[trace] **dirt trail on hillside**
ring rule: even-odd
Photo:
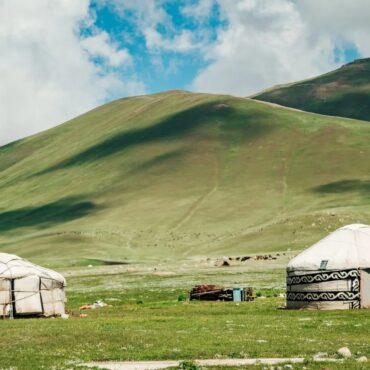
[[[215,152],[215,160],[214,183],[212,187],[195,201],[181,219],[173,226],[172,230],[175,231],[191,219],[194,215],[201,207],[205,202],[206,200],[212,196],[212,194],[216,192],[219,186],[221,169],[220,159],[218,154],[219,153]]]
[[[267,105],[276,108],[280,108],[292,111],[304,113],[308,114],[312,114],[325,117],[332,118],[337,118],[342,120],[361,121],[360,119],[351,118],[342,116],[327,115],[319,113],[308,111],[301,110],[299,109],[286,106],[280,105],[276,103],[269,102],[256,99],[248,98],[242,98],[244,99],[255,102]]]
[[[217,185],[215,185],[215,186],[199,198],[198,199],[190,208],[185,214],[181,220],[174,226],[172,230],[175,231],[192,218],[195,213],[199,210],[206,200],[207,199],[217,190]]]
[[[313,112],[309,112],[294,108],[286,106],[280,105],[276,103],[269,102],[255,99],[249,98],[243,98],[250,101],[261,103],[272,107],[278,108],[282,108],[293,111],[307,113],[311,113]]]

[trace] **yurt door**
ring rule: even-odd
[[[43,309],[41,300],[40,289],[40,278],[37,276],[29,276],[22,278],[14,280],[14,287],[13,287],[15,306],[15,315],[22,315],[43,314]]]
[[[361,299],[361,308],[370,308],[370,269],[366,269],[361,271],[361,283],[360,287]]]

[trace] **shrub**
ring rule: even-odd
[[[178,297],[178,301],[180,302],[188,300],[187,299],[187,295],[183,293],[181,293]]]
[[[179,368],[183,370],[198,370],[201,368],[192,362],[184,361],[179,364]]]

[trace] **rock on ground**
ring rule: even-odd
[[[357,361],[361,363],[365,363],[368,362],[368,358],[366,356],[362,356],[358,358]]]
[[[338,348],[337,354],[343,357],[344,357],[348,358],[352,356],[352,354],[348,347],[343,347],[339,349]]]

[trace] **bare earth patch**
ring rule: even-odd
[[[85,366],[113,370],[151,370],[162,369],[180,366],[181,361],[138,361],[136,362],[130,361],[114,362],[93,362],[82,364]],[[215,359],[195,360],[194,363],[199,366],[205,367],[210,366],[236,366],[259,365],[274,365],[286,363],[304,363],[305,359],[303,358],[265,358],[243,359]],[[324,358],[314,358],[313,361],[318,362],[340,362],[340,359]]]

